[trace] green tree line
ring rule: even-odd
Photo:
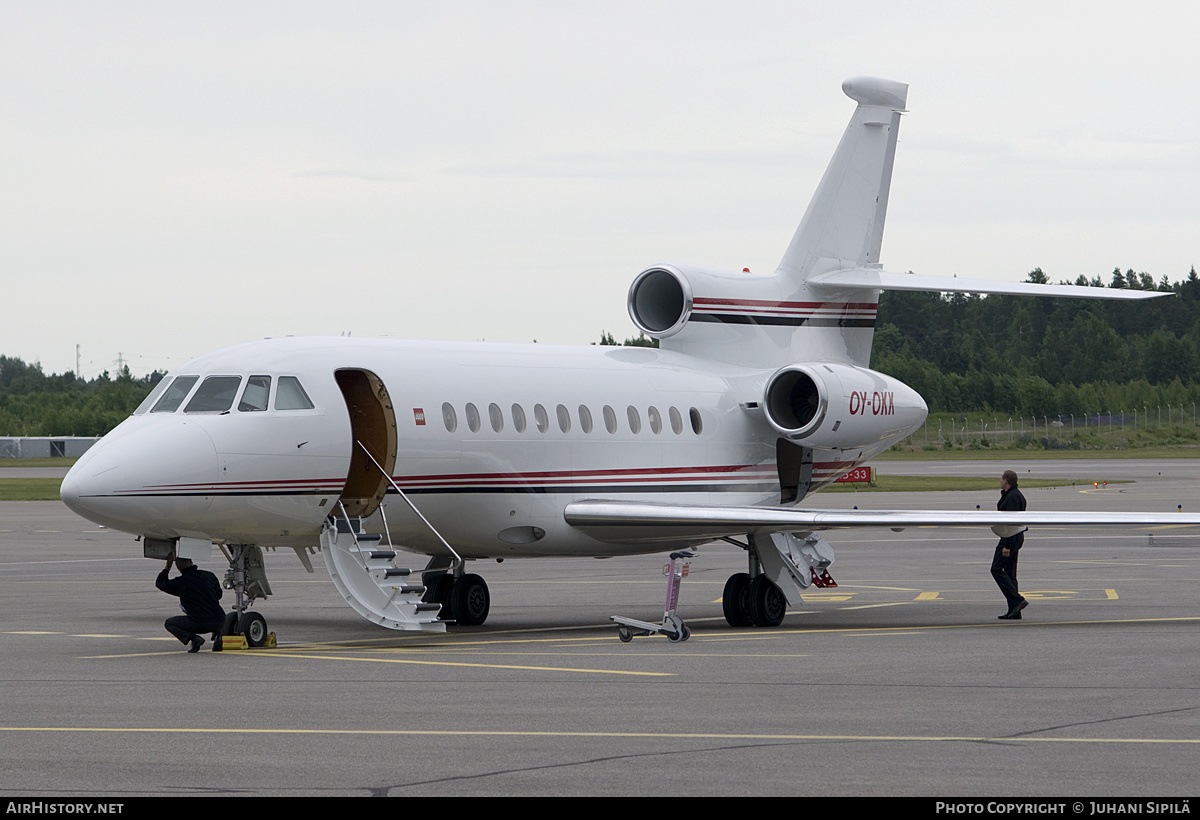
[[[72,373],[46,375],[39,364],[27,364],[18,358],[0,356],[0,436],[98,436],[107,433],[134,410],[164,374],[156,372],[142,378],[134,378],[126,366],[114,379],[107,371],[90,380],[79,379]]]
[[[1183,282],[1155,281],[1148,274],[1114,269],[1107,284],[1099,277],[1062,284],[1164,291],[1175,295],[1146,301],[1110,301],[992,295],[988,296],[890,291],[881,295],[871,367],[900,379],[922,394],[933,412],[988,411],[1029,415],[1084,414],[1200,402],[1197,366],[1200,361],[1200,278],[1193,267]],[[1048,284],[1048,276],[1036,268],[1025,281]]]

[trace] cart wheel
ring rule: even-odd
[[[631,641],[633,636],[631,630],[627,627],[623,626],[618,628],[618,636],[621,642],[627,643]]]
[[[690,638],[691,632],[690,628],[684,623],[681,627],[681,641],[686,641]]]

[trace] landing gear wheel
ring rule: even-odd
[[[237,627],[239,617],[236,612],[231,612],[226,615],[223,622],[221,630],[221,635],[233,635],[238,634]]]
[[[722,598],[723,613],[728,624],[732,627],[746,627],[752,625],[753,621],[750,612],[748,593],[751,583],[751,577],[746,573],[738,573],[731,576],[726,582]]]
[[[238,624],[237,629],[238,633],[244,635],[248,646],[259,647],[265,645],[268,635],[267,622],[261,614],[256,612],[244,614]]]
[[[451,607],[458,624],[474,626],[484,624],[490,609],[490,593],[483,578],[473,574],[466,574],[454,581],[451,593]]]
[[[623,626],[618,628],[618,636],[621,642],[626,643],[630,642],[633,636],[631,630],[627,627]]]
[[[454,584],[454,577],[449,572],[436,575],[427,585],[426,592],[422,600],[427,603],[437,603],[441,605],[439,613],[439,620],[448,621],[456,619],[452,604],[451,592]]]
[[[782,591],[765,575],[759,575],[752,580],[748,592],[752,619],[755,626],[762,627],[774,627],[780,625],[783,621],[787,606],[787,601]]]

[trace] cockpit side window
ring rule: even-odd
[[[250,376],[247,381],[247,385],[238,406],[239,412],[250,412],[265,411],[268,406],[271,380],[271,376]]]
[[[227,412],[231,407],[241,381],[241,376],[209,376],[203,382],[184,409],[184,413],[216,413]]]
[[[297,378],[293,376],[281,376],[276,391],[275,410],[297,410],[314,409],[313,404]]]
[[[174,379],[150,412],[155,413],[171,413],[176,411],[198,380],[199,376],[179,376]]]

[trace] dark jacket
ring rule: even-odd
[[[1008,490],[1002,491],[1001,496],[997,503],[997,510],[1008,512],[1021,512],[1026,510],[1026,499],[1016,486],[1010,486]],[[999,546],[1018,551],[1023,544],[1025,529],[1015,535],[1001,539]]]
[[[219,603],[222,593],[221,587],[214,573],[198,569],[194,565],[184,570],[175,578],[169,578],[169,568],[163,568],[156,580],[156,587],[163,592],[180,598],[182,607],[189,617],[206,621],[224,620],[225,613]]]

